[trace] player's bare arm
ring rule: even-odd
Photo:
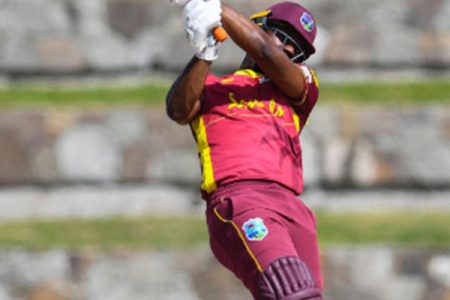
[[[166,101],[167,112],[170,118],[180,124],[183,125],[187,124],[193,120],[200,110],[202,95],[206,78],[211,66],[211,62],[199,59],[194,56],[172,86],[167,96]]]
[[[199,0],[169,0],[173,3],[183,7],[182,18],[184,22],[185,32],[189,43],[195,52],[195,56],[191,60],[177,79],[172,86],[166,98],[167,112],[170,118],[182,125],[190,123],[196,116],[200,109],[201,100],[206,78],[210,69],[211,64],[218,56],[219,42],[213,38],[212,33],[220,24],[221,18],[221,2],[218,0],[207,1]]]
[[[265,75],[272,80],[277,87],[289,98],[296,99],[301,97],[304,87],[304,76],[295,63],[290,60],[287,54],[291,50],[289,46],[285,46],[269,33],[265,32],[250,20],[229,6],[222,3],[222,22],[223,26],[235,43],[253,58],[258,66],[262,69]]]

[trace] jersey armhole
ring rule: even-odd
[[[289,97],[289,102],[294,106],[298,107],[304,104],[308,97],[310,80],[308,80],[309,76],[312,76],[310,71],[308,67],[304,65],[297,65],[299,68],[301,72],[303,81],[303,85],[304,87],[302,93],[298,99],[290,98]]]

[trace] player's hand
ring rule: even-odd
[[[218,57],[219,51],[221,44],[221,43],[217,41],[212,33],[209,33],[206,39],[207,46],[202,49],[195,54],[197,58],[208,61],[213,61],[217,59]]]
[[[220,45],[214,38],[211,33],[214,28],[221,25],[221,5],[220,0],[210,0],[206,1],[202,0],[191,0],[183,7],[183,18],[185,22],[185,27],[186,35],[192,47],[201,59],[204,53],[217,52],[217,50]],[[208,55],[208,57],[213,57],[215,56]],[[214,58],[207,60],[213,60]]]

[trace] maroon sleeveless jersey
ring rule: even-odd
[[[202,191],[207,194],[214,192],[218,186],[242,180],[264,180],[276,182],[300,194],[303,188],[302,159],[299,135],[305,125],[309,115],[318,98],[318,81],[312,69],[304,65],[298,65],[305,77],[306,87],[300,100],[300,104],[295,110],[289,100],[270,80],[251,70],[240,70],[234,74],[221,77],[217,77],[211,74],[207,77],[200,115],[191,124],[198,148],[199,156],[201,163],[203,180],[201,186]]]

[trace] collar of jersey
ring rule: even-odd
[[[264,76],[264,75],[260,73],[253,71],[255,70],[249,69],[242,69],[237,71],[233,74],[238,75],[245,76],[257,79],[265,77]]]

